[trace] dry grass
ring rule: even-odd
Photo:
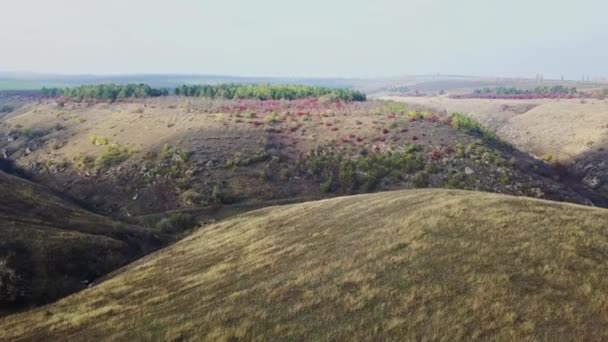
[[[608,229],[608,211],[545,201],[463,191],[426,190],[390,192],[356,196],[262,209],[205,228],[163,251],[131,266],[105,283],[71,296],[52,305],[0,319],[0,340],[214,340],[452,340],[475,339],[524,340],[598,340],[608,338]]]

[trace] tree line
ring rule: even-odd
[[[327,97],[331,99],[338,99],[344,101],[366,101],[366,96],[364,93],[350,89],[300,85],[286,85],[252,84],[248,85],[238,84],[222,84],[218,85],[183,85],[175,89],[175,95],[192,96],[212,98],[235,99],[282,100],[280,99],[290,100],[306,98],[312,98]]]
[[[326,97],[332,100],[353,101],[366,101],[366,95],[361,92],[349,89],[299,85],[279,85],[257,84],[246,85],[240,84],[221,84],[217,85],[185,85],[175,88],[174,95],[229,99],[290,100],[298,99]],[[127,99],[165,96],[170,94],[169,90],[164,88],[153,88],[146,84],[128,84],[124,85],[108,84],[97,84],[63,88],[42,88],[42,95],[48,97],[63,97],[75,101],[91,100],[118,101]]]
[[[167,89],[157,88],[153,88],[146,84],[128,84],[124,85],[108,84],[86,85],[64,88],[42,88],[42,95],[50,97],[64,97],[74,101],[93,100],[115,101],[118,100],[164,96],[170,93]]]
[[[550,87],[546,86],[537,87],[533,89],[520,89],[513,87],[500,87],[492,89],[490,88],[476,89],[473,94],[485,94],[508,95],[537,94],[576,94],[578,90],[574,87],[568,87],[560,85]]]

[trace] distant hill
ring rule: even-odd
[[[170,240],[165,236],[146,229],[116,222],[101,216],[90,213],[67,201],[58,197],[45,188],[25,180],[0,171],[0,188],[2,192],[0,199],[0,315],[5,311],[48,302],[87,286],[90,282],[132,260],[164,245]]]
[[[262,83],[273,84],[299,84],[316,86],[339,87],[353,87],[364,81],[360,79],[336,78],[312,78],[290,77],[255,77],[220,75],[182,74],[135,74],[113,75],[62,75],[27,73],[0,73],[0,90],[22,90],[39,89],[43,87],[56,87],[73,86],[87,84],[114,83],[118,84],[139,83],[146,83],[154,87],[163,87],[174,88],[183,84],[221,84],[225,83],[256,84]]]
[[[0,341],[54,340],[86,341],[97,340],[395,340],[600,340],[608,338],[608,284],[605,280],[608,257],[607,210],[511,196],[447,190],[410,190],[361,195],[262,209],[206,227],[163,251],[127,267],[106,282],[68,297],[52,305],[0,319]]]

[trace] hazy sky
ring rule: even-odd
[[[336,76],[351,77],[394,76],[410,74],[443,73],[533,77],[539,71],[547,78],[564,76],[580,80],[581,75],[608,76],[608,0],[367,0],[162,0],[0,0],[0,71],[25,71],[63,73],[193,73],[268,76]]]

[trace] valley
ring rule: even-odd
[[[412,333],[436,336],[527,338],[557,336],[549,327],[558,324],[566,331],[604,336],[587,325],[604,321],[582,322],[578,317],[562,318],[573,307],[582,307],[586,315],[596,315],[604,301],[597,278],[602,274],[604,209],[608,204],[603,178],[594,187],[575,169],[583,156],[602,152],[604,101],[574,99],[459,99],[442,96],[395,96],[354,100],[349,91],[275,86],[181,87],[177,96],[142,85],[121,87],[101,85],[60,92],[48,88],[41,93],[7,93],[1,98],[6,112],[0,119],[0,177],[4,194],[0,206],[0,233],[3,239],[0,260],[1,326],[12,326],[0,335],[0,340],[112,339],[189,340],[202,336],[212,340],[268,340],[270,331],[296,339],[343,339],[347,336],[413,338]],[[498,298],[496,317],[475,311],[489,296]],[[552,273],[540,277],[533,265],[545,263],[554,259]],[[475,325],[483,320],[504,326],[498,333]],[[392,304],[401,288],[412,303]],[[533,301],[535,309],[526,311],[517,305],[524,297]],[[265,98],[232,98],[236,93],[258,93]],[[572,122],[572,118],[588,110],[596,114]],[[557,303],[546,298],[559,294],[568,301]],[[120,100],[131,89],[142,94]],[[441,312],[471,320],[446,319]],[[444,286],[464,281],[462,289]],[[523,259],[509,259],[515,249]],[[203,93],[228,92],[211,98]],[[435,317],[421,325],[429,311]],[[333,334],[326,324],[339,327]],[[601,167],[592,170],[605,177]]]

